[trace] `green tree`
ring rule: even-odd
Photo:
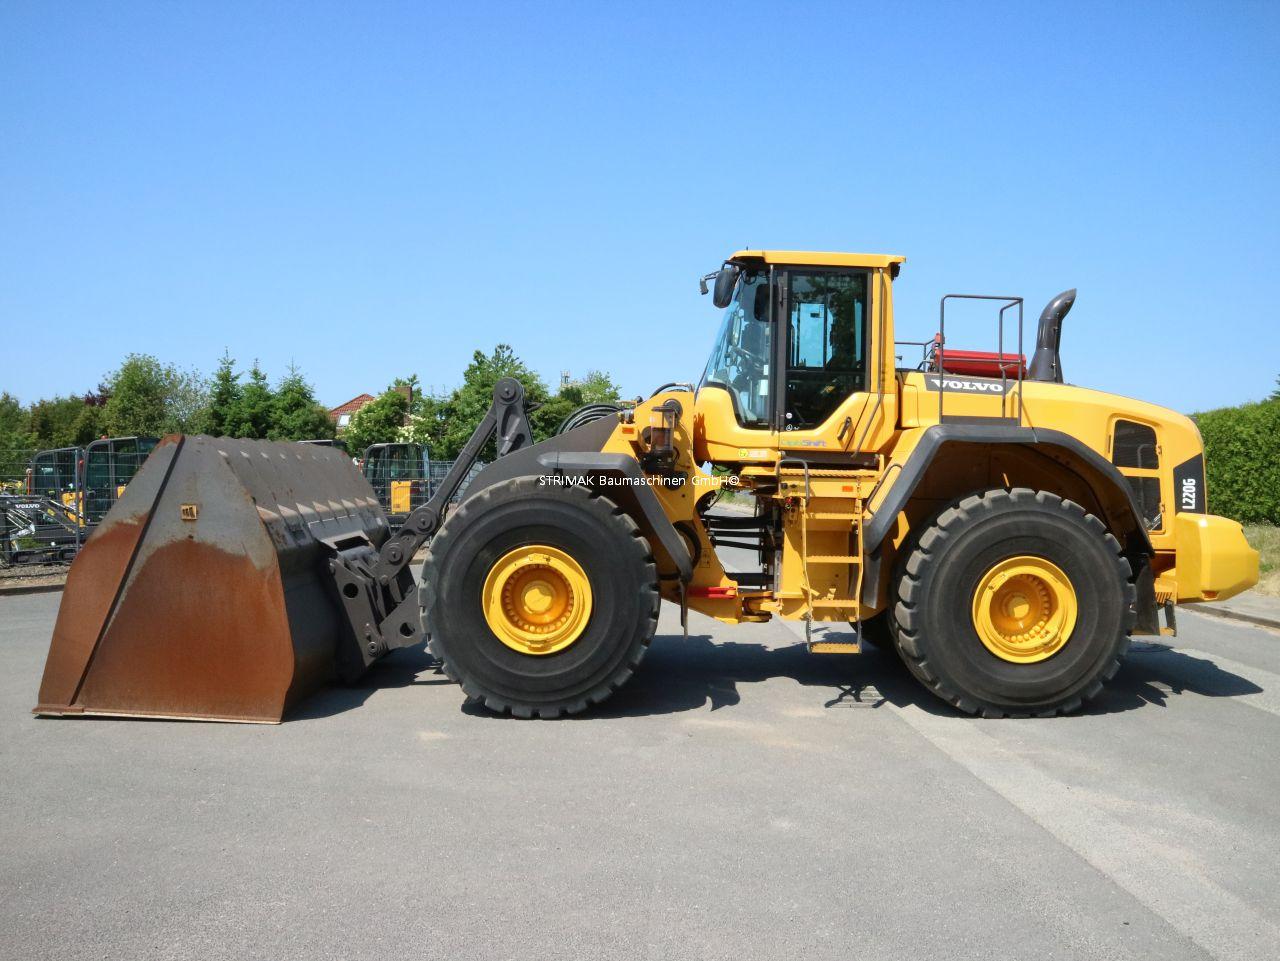
[[[29,430],[30,418],[18,399],[7,392],[0,393],[0,435],[26,435]]]
[[[167,414],[166,406],[167,388],[164,369],[158,360],[148,355],[130,355],[121,366],[108,380],[112,392],[104,409],[104,417],[108,431],[114,436],[131,435],[152,435],[160,432],[166,420]]]
[[[1273,391],[1271,395],[1270,399],[1275,400],[1280,400],[1280,375],[1278,375],[1276,381],[1276,387]]]
[[[158,435],[174,432],[187,432],[196,427],[208,400],[208,390],[204,379],[198,373],[182,371],[172,364],[163,364],[154,356],[146,354],[130,354],[116,371],[107,378],[108,397],[101,410],[101,428],[111,436]]]
[[[37,446],[35,438],[30,429],[30,415],[17,398],[5,392],[0,394],[0,483],[6,480],[20,477],[25,469],[30,454]]]
[[[354,413],[342,435],[352,456],[361,457],[368,446],[375,443],[393,442],[400,438],[404,426],[408,403],[406,396],[392,386],[375,399]]]
[[[536,408],[529,415],[535,442],[552,435],[567,415],[587,403],[618,402],[619,388],[606,373],[592,369],[581,382],[567,386],[553,397],[542,379],[517,356],[509,345],[499,343],[490,355],[477,350],[463,376],[463,383],[446,398],[423,397],[409,423],[399,434],[400,439],[426,444],[434,458],[446,460],[456,458],[492,402],[493,388],[501,377],[514,377],[522,383],[526,392],[526,403]],[[491,441],[481,453],[481,460],[492,460],[497,452]]]
[[[619,388],[606,373],[592,369],[581,381],[562,387],[558,394],[544,403],[542,407],[532,413],[530,419],[536,441],[553,435],[565,418],[586,404],[605,403],[617,403],[619,399]]]
[[[509,376],[520,380],[525,389],[527,404],[543,404],[550,399],[548,390],[541,378],[518,358],[509,345],[499,343],[491,354],[475,351],[471,362],[464,372],[462,384],[446,399],[424,399],[423,407],[400,434],[402,438],[427,444],[433,458],[448,460],[457,456],[492,403],[493,389],[499,379]],[[490,461],[497,455],[492,440],[481,453],[481,460]],[[532,418],[536,437],[547,417],[539,419],[536,411]]]
[[[620,390],[607,373],[594,369],[589,371],[581,381],[566,390],[576,390],[581,399],[581,403],[617,403],[620,397]]]
[[[274,396],[267,378],[256,359],[249,373],[247,382],[242,385],[238,397],[230,409],[226,424],[228,436],[240,438],[262,439],[268,437],[272,427],[274,407]]]
[[[36,446],[43,449],[84,445],[101,435],[104,430],[104,408],[85,403],[84,397],[67,396],[43,399],[32,404],[29,410],[28,429]]]
[[[406,387],[410,389],[412,401],[407,412],[411,415],[417,414],[422,410],[425,399],[422,394],[419,378],[417,374],[412,374],[408,378],[396,377],[392,383],[392,387]]]
[[[166,401],[166,418],[160,433],[192,433],[198,430],[204,413],[209,403],[209,385],[207,379],[196,371],[181,371],[171,365],[166,368],[168,372],[169,392]]]
[[[211,382],[209,394],[209,402],[203,413],[199,430],[211,436],[232,436],[233,419],[242,394],[240,376],[234,369],[234,359],[230,356],[228,351],[224,351]]]
[[[1280,525],[1280,399],[1257,402],[1193,415],[1204,441],[1209,510],[1243,522],[1263,522]]]
[[[272,439],[294,440],[325,439],[334,437],[334,425],[326,409],[316,401],[313,389],[296,366],[291,364],[287,373],[274,393],[270,435]]]
[[[431,457],[444,457],[445,445],[444,438],[453,410],[449,397],[439,397],[425,396],[415,400],[416,413],[412,414],[405,426],[401,428],[397,436],[397,440],[407,442],[416,442],[426,445]]]

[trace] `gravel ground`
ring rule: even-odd
[[[6,588],[25,588],[64,584],[69,566],[65,564],[55,565],[0,565],[0,591]]]

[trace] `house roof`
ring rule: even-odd
[[[329,411],[330,417],[336,420],[343,414],[352,414],[375,399],[374,396],[367,393],[363,393],[334,408]]]

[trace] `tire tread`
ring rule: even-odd
[[[432,612],[441,601],[436,590],[439,559],[447,557],[453,540],[471,517],[489,510],[511,486],[529,482],[527,478],[518,478],[494,485],[464,501],[452,511],[432,541],[422,572],[421,600],[428,637],[428,650],[440,663],[445,675],[460,686],[469,700],[481,704],[494,713],[528,719],[535,717],[549,719],[581,713],[604,701],[632,676],[642,660],[656,631],[661,600],[657,585],[656,565],[649,543],[634,520],[610,499],[588,488],[578,485],[556,489],[558,494],[575,499],[601,522],[616,528],[625,535],[632,558],[643,570],[642,603],[648,605],[647,622],[614,672],[588,692],[570,702],[541,705],[523,704],[486,690],[453,662],[437,639],[433,626]]]
[[[939,513],[931,526],[925,529],[901,566],[891,603],[898,647],[904,662],[913,675],[937,696],[964,713],[991,718],[1008,717],[1046,717],[1074,712],[1101,691],[1105,682],[1115,676],[1129,647],[1129,636],[1136,622],[1136,589],[1133,572],[1118,541],[1101,520],[1077,503],[1045,491],[1015,488],[995,489],[969,495]],[[1104,541],[1115,566],[1115,572],[1123,586],[1124,601],[1123,636],[1114,655],[1083,693],[1043,711],[1020,711],[996,705],[981,704],[946,681],[934,668],[920,640],[919,608],[923,569],[941,552],[946,542],[1001,508],[1003,502],[1025,507],[1033,502],[1044,508],[1057,507]]]

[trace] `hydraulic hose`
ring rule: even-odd
[[[622,408],[617,404],[605,402],[584,405],[571,413],[560,423],[555,432],[557,435],[619,412]]]

